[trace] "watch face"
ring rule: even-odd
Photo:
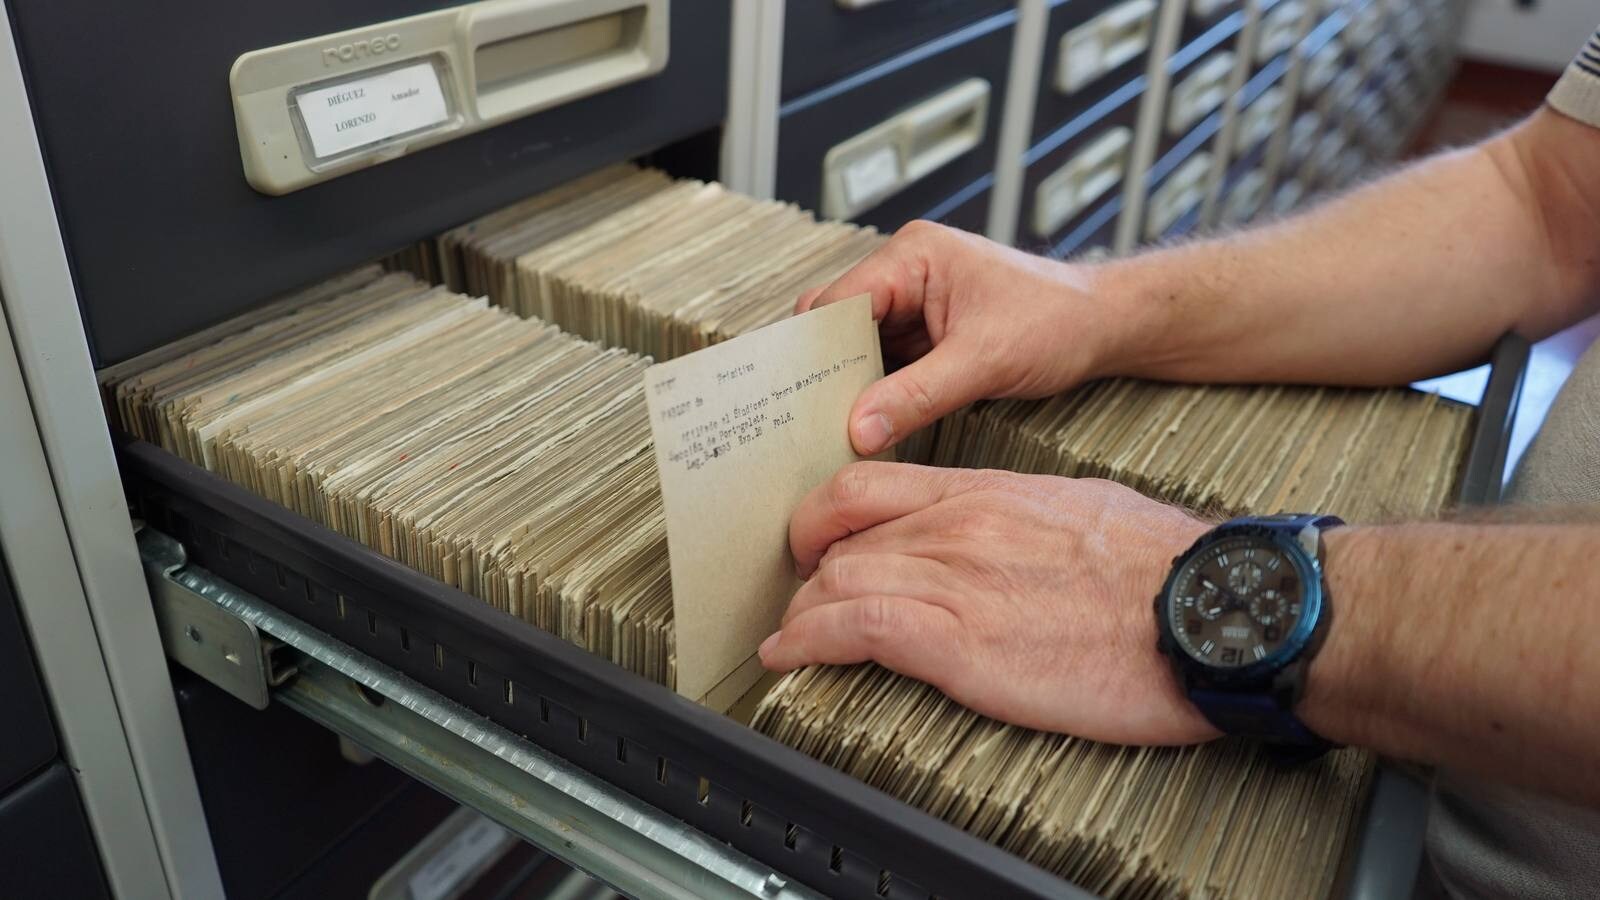
[[[1186,560],[1171,581],[1166,608],[1169,629],[1177,646],[1194,660],[1215,668],[1239,668],[1266,660],[1300,634],[1306,596],[1300,570],[1290,553],[1268,538],[1245,535],[1225,538],[1209,545]]]

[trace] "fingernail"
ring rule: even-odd
[[[775,632],[763,641],[758,649],[758,654],[764,661],[772,649],[776,647],[781,636],[781,631]]]
[[[867,456],[878,452],[888,445],[893,436],[893,427],[889,418],[880,412],[863,415],[855,422],[855,443]]]

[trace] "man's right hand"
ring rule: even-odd
[[[826,288],[809,291],[798,300],[796,313],[863,293],[871,293],[887,361],[901,367],[863,392],[852,410],[850,432],[855,449],[864,456],[878,453],[942,416],[978,399],[1005,397],[1044,397],[1110,372],[1103,370],[1117,339],[1130,328],[1129,316],[1114,313],[1118,293],[1106,288],[1103,267],[1066,264],[1019,252],[966,232],[918,220],[903,227],[884,245]]]

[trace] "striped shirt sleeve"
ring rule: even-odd
[[[1600,30],[1597,30],[1579,52],[1547,97],[1547,104],[1567,116],[1600,128]]]

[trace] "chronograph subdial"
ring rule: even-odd
[[[1249,611],[1252,618],[1263,626],[1279,626],[1292,611],[1290,599],[1280,591],[1270,588],[1262,591],[1249,601]]]
[[[1246,559],[1232,566],[1228,573],[1228,585],[1237,594],[1241,596],[1248,596],[1260,586],[1264,576],[1264,571],[1260,566]]]
[[[1202,578],[1199,583],[1201,590],[1198,595],[1193,598],[1193,607],[1201,618],[1207,621],[1214,621],[1232,608],[1231,599],[1228,594],[1211,581]]]

